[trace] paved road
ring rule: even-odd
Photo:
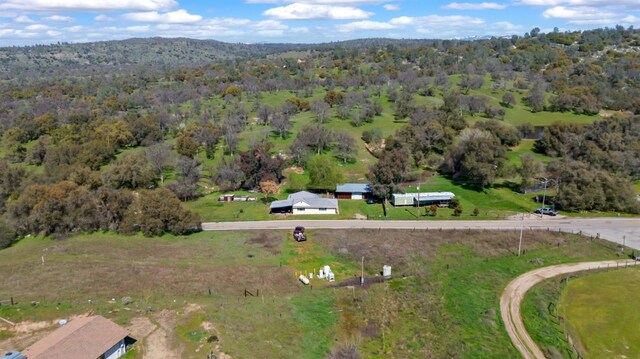
[[[625,265],[635,265],[639,263],[627,260],[625,261],[614,261],[586,262],[551,266],[537,269],[526,273],[518,277],[508,284],[504,291],[500,300],[500,305],[501,315],[507,331],[513,343],[525,359],[546,359],[540,348],[535,343],[525,329],[520,313],[521,303],[527,291],[537,284],[547,279],[562,275],[605,267],[609,266],[613,267]]]
[[[509,220],[493,220],[464,221],[460,220],[436,221],[429,220],[421,221],[387,221],[365,220],[289,220],[238,222],[211,222],[203,223],[203,229],[209,231],[240,230],[292,229],[296,226],[303,226],[307,228],[348,229],[376,228],[393,229],[484,229],[507,230],[519,229],[522,225],[526,229],[534,230],[539,229],[569,232],[577,233],[581,231],[586,236],[598,236],[620,244],[624,242],[627,246],[640,250],[640,218],[552,218],[546,217],[542,219]]]

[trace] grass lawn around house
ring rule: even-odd
[[[532,154],[535,158],[544,163],[551,162],[552,158],[543,154],[538,153],[534,151],[535,140],[531,139],[522,139],[520,144],[512,148],[507,151],[507,164],[514,165],[519,167],[521,163],[520,157],[526,153]]]
[[[587,275],[570,280],[567,286],[563,290],[558,310],[566,320],[568,330],[573,339],[578,343],[583,355],[587,358],[640,358],[640,315],[635,298],[640,290],[640,268],[630,268]]]

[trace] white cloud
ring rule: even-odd
[[[493,34],[498,30],[493,24],[487,25],[483,19],[475,17],[456,15],[449,16],[433,15],[427,15],[429,16],[413,17],[404,16],[391,19],[388,23],[412,32],[435,38],[445,38],[462,37],[481,34]],[[505,30],[499,30],[500,33]]]
[[[165,13],[159,13],[154,11],[148,12],[127,13],[122,15],[122,18],[133,21],[142,22],[172,23],[191,23],[196,22],[202,20],[202,16],[190,14],[186,11],[182,9],[174,11]]]
[[[6,29],[0,29],[0,38],[7,38],[13,40],[11,39],[18,38],[34,38],[40,35],[36,32],[30,32],[19,29],[16,29],[8,28]]]
[[[64,28],[65,31],[72,32],[74,33],[82,31],[84,28],[83,26],[77,25],[75,26],[73,26]]]
[[[258,30],[284,30],[288,29],[288,26],[281,23],[281,22],[274,20],[264,20],[266,21],[261,21],[251,25],[252,28]]]
[[[400,10],[400,6],[397,4],[386,4],[383,6],[385,10],[391,11],[395,11]]]
[[[44,17],[43,19],[45,20],[57,22],[74,22],[74,19],[71,17],[67,16],[55,15],[51,15],[53,16]]]
[[[151,29],[150,26],[146,25],[142,25],[138,26],[129,26],[124,28],[125,31],[132,32],[146,32],[150,30]]]
[[[492,27],[496,29],[498,29],[502,31],[509,31],[514,32],[523,30],[523,28],[521,25],[517,25],[510,22],[504,21],[498,21],[500,22],[495,22]]]
[[[387,1],[383,0],[247,0],[246,3],[256,3],[269,4],[292,3],[313,4],[334,5],[352,5],[375,4],[379,4]]]
[[[336,26],[337,30],[340,32],[369,31],[374,30],[389,30],[397,28],[389,23],[384,22],[368,21],[359,21],[357,22],[353,22]]]
[[[34,31],[41,31],[50,29],[50,27],[42,24],[34,24],[25,27],[25,30]]]
[[[54,30],[50,30],[46,32],[47,35],[51,37],[58,37],[63,34],[62,33],[58,31]]]
[[[254,33],[258,36],[265,37],[281,37],[284,35],[284,31],[282,30],[260,30]]]
[[[168,10],[177,7],[178,3],[174,0],[101,0],[97,1],[85,0],[3,0],[0,4],[0,10],[19,10],[35,12],[40,11],[89,11],[112,10],[136,10],[143,11]]]
[[[390,20],[390,23],[396,25],[406,25],[410,24],[414,22],[414,18],[406,16],[402,16],[400,17],[394,18]]]
[[[555,6],[544,11],[542,15],[546,18],[561,19],[573,24],[589,25],[629,24],[636,24],[640,23],[635,16],[600,8],[580,6],[581,7],[575,7]]]
[[[563,5],[576,6],[589,6],[593,7],[614,6],[633,8],[640,8],[640,1],[636,0],[565,0],[521,0],[515,3],[519,5],[540,6],[544,6],[546,7]]]
[[[32,23],[35,21],[33,20],[27,16],[23,15],[22,15],[17,17],[13,20],[16,22],[23,23]]]
[[[504,9],[507,7],[506,5],[493,2],[471,3],[466,2],[462,3],[453,2],[449,4],[442,7],[443,9],[462,10],[497,10]]]
[[[405,16],[391,19],[390,23],[394,25],[413,25],[425,28],[427,27],[431,28],[435,31],[439,30],[443,27],[460,27],[475,26],[484,24],[484,20],[479,18],[459,15],[446,16],[436,15],[427,15],[429,16],[415,17],[409,17]]]
[[[111,17],[104,14],[100,14],[100,15],[95,16],[94,20],[99,21],[114,21],[115,19]]]
[[[312,4],[294,3],[289,5],[268,9],[263,14],[276,19],[285,20],[298,20],[321,19],[348,20],[367,19],[373,14],[354,7],[346,6],[314,5]]]

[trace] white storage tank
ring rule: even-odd
[[[390,277],[391,275],[391,266],[387,265],[384,265],[383,268],[383,276],[386,277]]]
[[[303,284],[307,285],[309,284],[309,280],[305,275],[301,275],[300,274],[299,279]]]

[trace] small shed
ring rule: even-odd
[[[394,206],[412,206],[414,203],[414,198],[412,194],[392,194],[391,199],[391,204]]]
[[[370,197],[372,193],[372,189],[370,184],[358,183],[348,183],[344,184],[339,184],[336,186],[335,197],[338,199],[348,199],[361,200]]]

